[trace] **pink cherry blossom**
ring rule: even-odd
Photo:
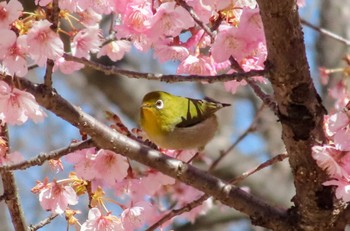
[[[338,110],[343,110],[343,108],[347,105],[350,100],[350,99],[347,88],[347,83],[346,85],[343,81],[339,81],[337,84],[328,90],[331,97],[336,100],[334,106],[335,109]]]
[[[158,218],[156,209],[153,205],[148,202],[144,201],[140,201],[140,202],[135,203],[130,207],[124,210],[121,215],[122,222],[123,228],[127,231],[135,230],[141,227],[146,224],[151,224]]]
[[[101,14],[110,14],[113,10],[114,12],[115,3],[113,3],[117,0],[89,0],[90,2],[90,6],[96,13]]]
[[[95,148],[86,148],[88,149],[84,149],[76,151],[67,155],[66,157],[67,161],[68,161],[74,164],[74,167],[78,177],[80,177],[86,180],[91,180],[95,179],[98,174],[97,170],[95,167],[96,161],[95,163],[96,156],[96,152]]]
[[[27,48],[25,36],[21,36],[17,38],[16,34],[12,30],[6,29],[0,29],[0,34],[3,36],[0,42],[0,60],[2,60],[3,65],[6,69],[6,72],[10,75],[15,75],[22,77],[26,75],[28,71],[27,67],[27,63],[25,55],[27,51],[26,46]]]
[[[345,112],[341,111],[339,112],[334,114],[329,117],[327,122],[329,134],[330,135],[332,136],[336,147],[341,150],[346,151],[350,151],[350,141],[349,143],[350,135],[350,122],[349,115]]]
[[[0,81],[0,114],[2,118],[3,122],[6,122],[12,125],[20,125],[27,121],[29,117],[35,122],[39,122],[43,120],[46,115],[39,106],[36,102],[34,96],[27,92],[19,90],[16,88],[11,88],[6,82]]]
[[[70,12],[79,12],[84,11],[88,9],[89,5],[90,2],[87,0],[78,0],[80,1],[72,0],[61,0],[58,2],[59,4],[60,9],[69,11]],[[51,1],[53,0],[49,0]]]
[[[204,56],[199,57],[191,55],[190,54],[187,58],[180,63],[177,70],[177,74],[182,74],[203,75],[216,75],[216,73],[215,69],[212,64],[212,62],[208,57]]]
[[[8,3],[5,1],[0,2],[0,28],[9,28],[9,25],[15,21],[22,13],[23,9],[22,4],[17,0],[10,0]]]
[[[203,0],[202,1],[194,0],[186,0],[186,1],[190,7],[191,6],[196,14],[203,23],[208,24],[209,22],[210,17],[214,14],[213,9],[209,4],[205,4]]]
[[[338,178],[344,177],[348,179],[350,179],[350,172],[345,168],[343,167],[348,167],[348,165],[350,165],[343,161],[343,158],[350,155],[350,153],[339,150],[332,146],[328,145],[323,145],[325,146],[314,146],[312,149],[312,156],[316,161],[319,167],[326,171],[330,177],[340,177]],[[348,159],[348,157],[345,158]]]
[[[232,56],[239,62],[248,55],[252,54],[254,50],[258,48],[260,43],[265,44],[265,40],[263,28],[261,20],[258,9],[254,9],[244,8],[238,28],[233,27],[229,25],[224,25],[220,26],[218,34],[211,48],[212,56],[216,62],[223,62],[229,59],[230,56]]]
[[[145,2],[141,4],[140,4],[132,2],[128,3],[124,13],[122,16],[120,25],[116,25],[116,29],[118,37],[119,38],[133,36],[131,35],[136,34],[145,33],[150,27],[150,20],[153,15],[150,2]]]
[[[161,62],[165,62],[171,60],[177,60],[182,61],[189,56],[189,52],[187,48],[183,46],[176,46],[161,44],[156,44],[154,48],[154,52],[155,52],[154,56]]]
[[[150,2],[136,1],[130,1],[127,5],[125,10],[121,17],[121,22],[115,26],[116,35],[118,39],[131,39],[136,48],[142,51],[147,51],[151,46],[154,40],[149,38],[150,20],[153,15],[151,6]]]
[[[51,59],[55,61],[62,56],[64,52],[63,47],[63,43],[58,34],[53,31],[50,27],[53,24],[46,20],[42,20],[34,22],[33,27],[29,31],[27,35],[27,42],[29,49],[29,54],[35,61],[39,66],[45,66],[47,59]]]
[[[42,207],[46,210],[51,211],[58,214],[61,214],[67,209],[68,205],[76,205],[78,202],[78,198],[74,190],[71,186],[66,185],[68,186],[61,185],[55,181],[53,181],[53,182],[49,184],[42,190],[41,191],[39,195],[39,200]]]
[[[162,36],[178,36],[181,32],[181,31],[189,28],[194,26],[194,21],[188,12],[184,8],[180,6],[176,6],[176,2],[165,2],[158,7],[157,11],[151,21],[151,31],[152,31],[151,35],[155,37]]]
[[[114,62],[119,60],[123,58],[125,54],[125,53],[129,52],[131,48],[131,44],[129,41],[125,40],[117,40],[119,41],[115,41],[108,43],[101,48],[97,55],[98,59],[99,58],[104,55],[106,55]]]
[[[55,63],[54,70],[55,72],[58,68],[62,73],[69,75],[67,74],[72,74],[72,73],[81,69],[84,68],[84,64],[79,63],[72,61],[67,61],[63,58],[65,57],[60,57],[62,58],[57,59]]]
[[[120,221],[117,217],[110,214],[106,215],[102,215],[100,210],[97,208],[91,208],[89,211],[88,216],[88,220],[85,221],[82,225],[80,230],[83,231],[122,231],[125,229],[123,229]]]
[[[89,27],[93,26],[97,24],[101,21],[102,17],[102,16],[94,11],[90,8],[87,8],[86,10],[79,12],[77,12],[77,15],[79,15],[79,19],[82,24]]]
[[[92,52],[94,53],[99,51],[99,47],[101,44],[101,37],[100,39],[101,34],[100,29],[97,27],[89,27],[84,29],[83,29],[76,34],[71,45],[72,52],[74,56],[81,58],[81,57],[88,58],[89,58],[89,53]]]
[[[340,179],[333,179],[335,180],[330,180],[323,183],[323,185],[328,186],[335,186],[337,187],[335,193],[337,199],[341,199],[345,202],[349,202],[350,200],[350,183],[348,180]]]
[[[100,149],[96,154],[95,164],[95,168],[98,173],[97,178],[102,180],[103,182],[109,186],[114,186],[115,182],[117,181],[121,181],[126,177],[128,173],[127,173],[129,166],[129,165],[126,158],[109,150]]]
[[[36,5],[45,6],[52,2],[52,0],[35,0],[35,3]]]

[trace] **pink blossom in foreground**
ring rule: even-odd
[[[187,4],[192,7],[194,11],[199,18],[204,24],[208,24],[209,22],[210,17],[214,14],[213,9],[210,4],[205,4],[203,0],[202,1],[194,0],[186,0]]]
[[[165,2],[160,5],[157,9],[157,11],[151,21],[151,29],[152,33],[150,35],[154,37],[163,36],[172,36],[174,37],[180,35],[181,31],[189,28],[194,26],[194,20],[190,15],[184,8],[180,6],[176,6],[176,2]]]
[[[89,8],[85,10],[80,12],[77,12],[77,15],[79,15],[79,19],[82,24],[86,26],[93,26],[99,23],[102,19],[102,15],[99,14],[94,11],[90,8]]]
[[[67,186],[61,185],[55,181],[53,181],[53,182],[49,184],[43,189],[41,191],[39,195],[39,200],[41,205],[45,210],[55,212],[53,213],[62,214],[68,207],[68,205],[76,205],[78,202],[78,198],[74,190],[71,186]]]
[[[180,63],[177,70],[177,74],[181,74],[202,75],[216,75],[216,71],[212,64],[212,62],[209,57],[203,56],[199,57],[191,55],[190,54],[187,58]]]
[[[101,14],[110,14],[113,10],[114,12],[115,3],[113,3],[117,0],[89,0],[90,4],[90,6],[96,13]]]
[[[8,3],[5,1],[0,2],[0,28],[9,28],[10,24],[14,22],[22,13],[23,9],[22,4],[17,0],[10,0]]]
[[[96,153],[95,165],[94,167],[98,173],[97,178],[97,179],[101,179],[103,182],[109,186],[114,186],[115,183],[123,180],[127,175],[127,170],[128,172],[129,165],[126,158],[109,150],[101,149]]]
[[[21,36],[17,38],[16,34],[12,30],[6,29],[0,29],[0,33],[2,36],[0,43],[0,59],[8,74],[13,76],[15,74],[20,77],[22,77],[26,75],[28,71],[27,67],[26,54],[27,51],[26,36]]]
[[[45,6],[52,2],[52,0],[35,0],[35,4],[41,6]]]
[[[265,44],[265,38],[261,19],[259,13],[259,9],[254,9],[244,8],[238,28],[233,27],[229,25],[223,25],[219,27],[219,32],[211,48],[212,56],[216,62],[223,62],[229,59],[230,56],[233,56],[239,63],[244,58],[254,53],[254,50],[258,49],[261,43]]]
[[[125,229],[123,229],[119,218],[110,214],[106,215],[102,215],[100,210],[97,208],[91,208],[89,211],[88,216],[88,220],[85,221],[82,225],[80,231],[122,231]]]
[[[89,58],[89,53],[92,52],[94,53],[99,51],[99,47],[101,44],[100,33],[101,33],[99,28],[97,27],[90,27],[83,29],[76,34],[71,45],[72,53],[75,56],[80,58],[84,57],[85,58]]]
[[[329,145],[319,146],[317,145],[312,148],[312,156],[316,161],[319,167],[326,171],[330,177],[335,178],[333,177],[337,177],[339,178],[344,177],[348,179],[350,179],[349,165],[348,161],[343,161],[348,159],[350,155],[350,152],[344,152],[335,148],[335,147]]]
[[[326,127],[328,124],[328,127],[329,135],[332,136],[336,147],[337,148],[344,151],[350,151],[350,141],[349,143],[350,137],[350,121],[349,116],[346,112],[340,111],[328,117],[328,121],[326,121]]]
[[[183,46],[179,46],[173,45],[175,46],[170,45],[160,44],[155,44],[154,49],[154,56],[161,62],[165,62],[171,60],[177,60],[182,61],[187,57],[189,56],[189,52],[187,48]]]
[[[99,57],[106,55],[114,62],[122,59],[126,53],[130,51],[131,47],[131,43],[129,41],[125,40],[117,40],[119,41],[114,41],[107,44],[103,46],[100,50],[97,55],[97,58],[101,58]]]
[[[339,111],[344,109],[350,100],[350,99],[347,88],[347,83],[346,85],[343,81],[339,81],[337,84],[328,90],[329,94],[332,98],[336,100],[334,106],[335,109]]]
[[[133,37],[132,35],[135,34],[145,33],[150,27],[150,19],[153,15],[150,2],[145,2],[141,4],[140,4],[132,2],[128,3],[124,13],[122,16],[120,25],[116,25],[116,29],[118,37],[119,38],[125,37],[126,38],[130,36]]]
[[[350,200],[350,183],[348,180],[340,179],[336,179],[334,180],[330,180],[323,183],[323,185],[328,186],[336,186],[336,189],[335,194],[337,199],[341,199],[345,202],[349,202]]]
[[[126,231],[130,231],[135,230],[141,227],[146,224],[151,224],[156,221],[157,217],[158,219],[158,214],[156,209],[153,205],[148,202],[145,201],[141,201],[134,204],[130,207],[126,209],[122,212],[121,217],[123,227]]]
[[[74,166],[77,176],[82,178],[86,180],[91,180],[95,179],[98,174],[96,169],[95,167],[96,161],[95,163],[96,156],[96,152],[95,148],[88,148],[86,149],[78,150],[74,152],[67,155],[66,157],[67,161],[68,161],[74,164]]]
[[[67,74],[72,74],[72,73],[81,69],[84,67],[84,64],[79,63],[72,61],[67,61],[62,57],[57,60],[56,61],[54,66],[54,70],[55,72],[58,68],[62,73],[69,75]]]
[[[116,35],[118,39],[131,39],[133,43],[136,48],[142,51],[147,51],[151,46],[153,42],[153,39],[149,38],[150,20],[153,15],[150,2],[146,2],[130,1],[127,5],[125,10],[121,17],[121,22],[115,26]]]
[[[4,122],[13,125],[20,125],[27,121],[29,117],[35,122],[39,122],[43,120],[46,115],[45,113],[36,102],[34,96],[27,92],[20,90],[16,88],[11,88],[6,82],[0,81],[0,116]]]
[[[48,58],[55,61],[61,57],[64,52],[63,47],[63,43],[58,34],[53,31],[50,27],[53,24],[46,20],[42,20],[34,22],[33,27],[29,31],[27,35],[27,42],[29,50],[29,54],[39,66],[44,66]]]

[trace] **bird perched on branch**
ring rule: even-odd
[[[189,98],[173,95],[169,93],[161,91],[155,91],[149,93],[144,96],[140,110],[140,124],[141,128],[146,134],[149,140],[153,142],[161,148],[170,149],[176,149],[180,150],[193,149],[197,148],[201,150],[213,137],[217,129],[218,124],[215,112],[224,107],[230,106],[230,104],[220,103],[208,98],[202,100]]]

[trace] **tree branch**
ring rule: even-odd
[[[288,217],[285,211],[271,206],[265,202],[250,194],[207,173],[181,161],[167,156],[117,132],[85,113],[79,108],[72,105],[64,99],[56,92],[42,85],[35,84],[25,79],[15,77],[15,82],[11,76],[7,76],[2,79],[9,84],[18,88],[24,89],[34,95],[38,103],[55,114],[78,128],[83,132],[91,136],[96,145],[103,148],[108,149],[137,161],[153,168],[167,175],[177,179],[211,196],[213,196],[224,204],[234,208],[250,216],[254,224],[273,229],[280,230],[291,230],[288,221]]]
[[[4,192],[3,197],[4,198],[8,208],[14,228],[17,231],[26,231],[26,227],[25,220],[21,206],[19,200],[18,192],[14,175],[11,171],[5,171],[1,173],[1,176],[3,184],[3,188]],[[11,155],[9,154],[8,137],[8,133],[6,123],[5,125],[1,125],[0,130],[0,137],[5,137],[6,145],[8,149],[6,155]]]
[[[28,227],[28,231],[35,231],[43,227],[48,224],[58,216],[58,214],[51,214],[50,216],[45,219],[41,221],[37,224],[35,225],[31,225]]]
[[[114,66],[109,66],[105,65],[92,61],[88,60],[85,58],[78,58],[68,54],[64,54],[64,57],[66,60],[81,63],[96,70],[101,71],[108,75],[123,75],[132,78],[140,79],[157,80],[163,82],[171,83],[176,82],[191,82],[195,81],[200,82],[206,82],[210,83],[217,82],[223,82],[233,80],[240,81],[247,78],[257,76],[262,76],[266,74],[268,70],[252,70],[248,72],[241,72],[229,74],[224,74],[213,76],[188,75],[187,76],[175,75],[167,75],[159,74],[143,73],[132,71],[120,69]]]
[[[333,215],[335,211],[341,212],[344,209],[336,206],[329,208],[322,206],[328,204],[333,204],[332,194],[326,192],[325,187],[321,184],[327,179],[327,175],[318,167],[311,155],[311,148],[317,141],[323,143],[325,139],[323,128],[323,118],[325,111],[311,79],[305,49],[303,34],[298,13],[298,9],[295,0],[257,0],[260,9],[260,13],[264,27],[268,54],[267,61],[267,65],[271,67],[268,75],[274,91],[274,97],[277,103],[278,113],[279,118],[282,124],[282,136],[289,158],[289,162],[293,171],[296,194],[293,199],[295,205],[289,213],[295,215],[295,220],[293,226],[300,230],[333,230],[333,226],[337,219]]]
[[[323,28],[318,27],[303,19],[301,19],[301,23],[310,28],[320,33],[321,34],[331,38],[346,45],[346,46],[350,46],[350,40],[348,40],[338,35]]]
[[[52,151],[46,154],[40,154],[37,156],[32,158],[32,159],[20,162],[15,164],[9,165],[5,165],[0,167],[0,172],[3,172],[11,170],[23,170],[33,166],[39,166],[46,162],[48,160],[61,158],[63,156],[75,151],[78,150],[86,148],[93,147],[94,145],[93,141],[89,138],[88,140],[77,143],[73,143],[71,144],[67,147]]]

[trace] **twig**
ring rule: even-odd
[[[55,159],[57,159],[74,151],[86,148],[93,147],[94,145],[93,141],[91,139],[77,143],[70,144],[68,147],[52,151],[46,154],[40,154],[37,156],[29,160],[23,161],[15,164],[9,165],[5,165],[0,167],[0,172],[3,172],[11,170],[23,170],[33,166],[39,166],[41,165],[48,160]]]
[[[275,101],[270,95],[264,93],[261,89],[255,82],[250,79],[247,78],[245,79],[251,87],[255,93],[277,116],[278,112],[277,104]],[[239,71],[239,73],[244,71],[242,67],[239,64],[231,55],[229,59],[229,60],[231,64],[231,67],[237,71]],[[265,67],[266,71],[268,68]]]
[[[50,21],[52,22],[51,29],[56,32],[59,26],[58,27],[59,21],[59,15],[60,11],[59,7],[58,0],[53,0],[52,3],[52,9],[50,17]],[[48,59],[46,63],[46,70],[44,78],[44,83],[47,87],[51,88],[53,83],[52,80],[53,69],[54,65],[54,61],[50,59]]]
[[[210,39],[214,39],[215,35],[212,31],[210,27],[209,27],[205,24],[203,22],[197,15],[191,6],[188,5],[185,1],[181,0],[176,0],[177,3],[185,9],[186,9],[197,24],[212,38]]]
[[[278,115],[278,109],[276,101],[274,100],[272,96],[265,93],[262,90],[255,82],[249,79],[246,79],[246,80],[255,93],[264,103],[266,105],[277,115]]]
[[[184,206],[179,209],[174,209],[172,210],[161,218],[161,219],[156,222],[151,226],[144,231],[152,231],[159,227],[167,221],[171,219],[176,216],[183,214],[184,212],[188,212],[192,210],[194,208],[198,206],[210,197],[208,195],[204,194],[199,198]]]
[[[244,173],[230,181],[230,183],[235,185],[239,183],[248,177],[256,172],[261,170],[267,167],[272,165],[277,162],[283,161],[284,159],[288,157],[288,154],[282,153],[284,154],[279,154],[276,156],[264,162],[258,166]]]
[[[48,59],[46,63],[46,70],[44,78],[44,83],[46,86],[51,88],[53,83],[52,80],[53,69],[54,65],[54,61],[50,59]]]
[[[58,216],[58,214],[51,214],[50,216],[45,219],[41,221],[37,224],[35,225],[31,225],[28,227],[28,231],[35,231],[43,227],[48,224]]]
[[[184,76],[178,75],[166,75],[160,74],[144,73],[126,70],[120,69],[114,66],[109,66],[85,59],[86,58],[78,58],[68,54],[64,54],[64,57],[66,60],[81,63],[96,70],[101,71],[108,75],[123,75],[132,78],[141,79],[156,80],[169,83],[174,82],[191,82],[196,81],[212,83],[215,82],[223,82],[233,80],[240,81],[247,78],[257,76],[261,76],[266,74],[268,70],[252,70],[248,72],[240,72],[229,74],[224,74],[213,76],[188,75]]]
[[[316,31],[320,32],[322,34],[327,36],[331,38],[348,46],[350,46],[350,40],[348,40],[330,31],[323,28],[318,27],[303,19],[301,19],[301,23],[305,25]]]
[[[237,139],[225,152],[221,152],[219,157],[213,162],[209,168],[210,173],[211,172],[225,156],[233,150],[248,134],[256,130],[256,124],[260,115],[260,114],[264,107],[264,104],[262,104],[262,105],[258,110],[254,118],[254,119],[250,125]]]
[[[26,226],[22,208],[19,199],[18,192],[14,175],[11,171],[5,171],[1,173],[1,176],[3,184],[3,188],[5,201],[9,210],[9,211],[13,226],[14,226],[14,230],[19,231],[26,231]],[[0,137],[3,137],[6,143],[7,151],[6,155],[9,155],[8,134],[7,125],[5,124],[0,126]]]

